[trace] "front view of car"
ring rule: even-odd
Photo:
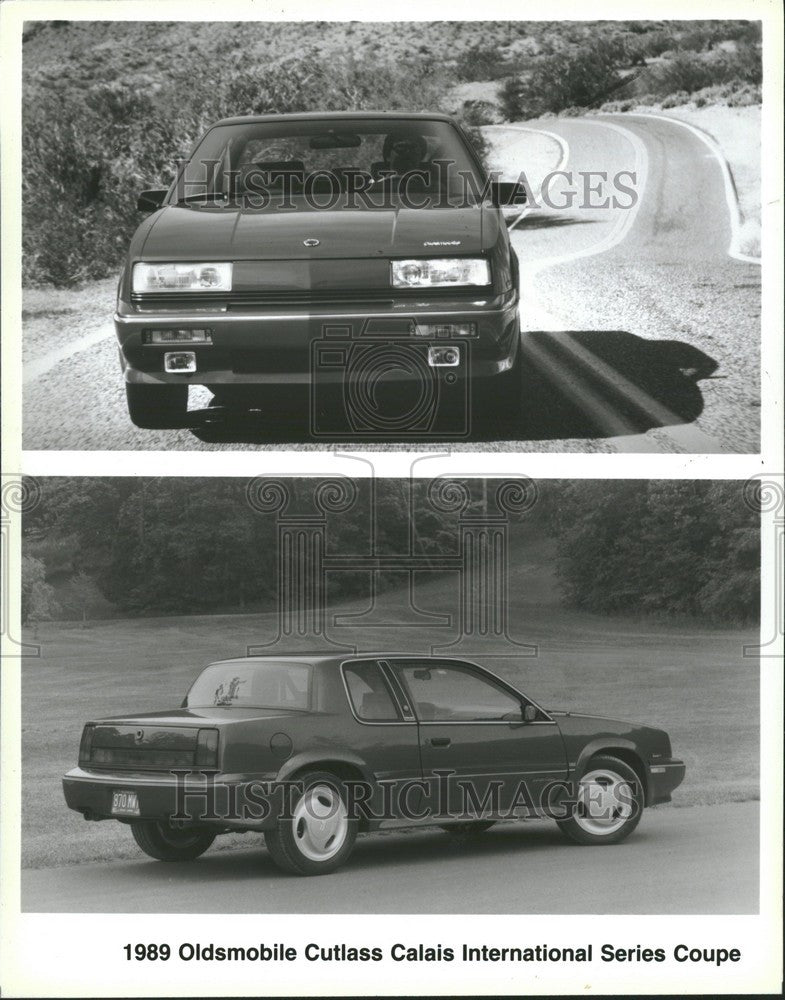
[[[141,427],[184,426],[189,385],[207,385],[221,402],[231,404],[242,387],[310,388],[310,431],[315,437],[340,434],[342,426],[354,435],[469,434],[468,385],[486,383],[516,399],[519,334],[517,265],[491,183],[462,131],[445,116],[365,114],[230,119],[213,126],[196,147],[168,192],[147,192],[139,202],[149,208],[161,205],[135,233],[120,283],[115,321],[131,419]],[[338,392],[343,424],[327,416],[326,394]],[[449,427],[438,422],[449,407],[458,414]]]

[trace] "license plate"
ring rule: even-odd
[[[137,793],[129,791],[114,791],[112,794],[112,804],[111,811],[113,815],[138,816],[140,815]]]

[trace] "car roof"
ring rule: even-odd
[[[216,122],[211,127],[222,125],[247,124],[288,121],[324,121],[357,120],[416,120],[454,122],[454,117],[440,112],[376,112],[372,111],[344,112],[332,112],[305,112],[285,114],[271,114],[227,117]]]
[[[458,658],[446,656],[432,656],[426,653],[410,653],[391,651],[381,651],[346,652],[327,653],[320,651],[313,652],[309,651],[232,657],[212,662],[210,666],[223,663],[254,662],[262,663],[266,661],[277,662],[285,661],[298,662],[307,661],[312,663],[329,664],[339,664],[349,660],[423,658],[438,660],[452,660]]]

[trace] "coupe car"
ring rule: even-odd
[[[669,737],[662,729],[565,711],[546,710],[506,680],[476,663],[457,659],[388,653],[355,655],[298,654],[231,659],[210,664],[196,678],[178,709],[88,721],[82,733],[78,766],[62,778],[66,804],[89,820],[114,820],[128,825],[141,850],[161,861],[190,861],[203,854],[221,832],[261,831],[273,861],[287,872],[307,875],[331,872],[348,860],[358,835],[391,825],[437,825],[455,836],[478,835],[498,821],[551,818],[571,840],[590,845],[618,844],[636,828],[645,807],[666,802],[684,777],[685,764],[672,756]]]
[[[133,237],[119,283],[115,322],[130,419],[143,428],[180,427],[188,423],[188,386],[208,386],[220,408],[245,408],[277,387],[338,390],[349,430],[361,433],[428,432],[437,427],[444,407],[463,410],[468,385],[490,387],[497,410],[520,405],[518,264],[501,209],[525,202],[525,184],[492,180],[463,129],[447,115],[378,113],[312,113],[229,118],[213,124],[179,166],[170,188],[142,191],[137,208],[148,213]],[[319,418],[322,396],[312,390],[314,434],[330,434],[330,422]],[[460,419],[456,433],[468,433],[467,421]]]

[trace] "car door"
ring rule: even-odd
[[[431,784],[431,802],[440,787],[442,804],[446,799],[451,816],[465,812],[467,805],[481,803],[506,811],[514,803],[519,806],[530,801],[539,806],[544,791],[551,782],[567,778],[567,764],[564,744],[558,727],[546,714],[493,675],[464,661],[422,659],[391,660],[391,667],[409,698],[417,717],[420,752],[424,779]],[[524,709],[528,703],[531,719],[524,719]],[[444,771],[453,772],[446,779]]]
[[[421,796],[418,792],[422,783],[422,771],[416,720],[408,704],[403,703],[400,694],[392,679],[375,659],[346,661],[342,666],[342,677],[351,714],[347,721],[343,738],[363,760],[376,779],[377,787],[370,801],[375,817],[382,819],[401,818],[401,800],[418,802]],[[406,791],[408,786],[414,786],[411,793]]]

